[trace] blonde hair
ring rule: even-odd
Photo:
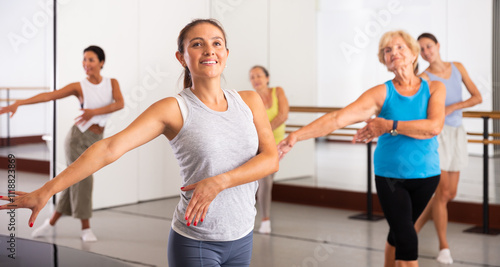
[[[402,37],[408,47],[417,58],[420,51],[420,46],[418,42],[410,35],[406,32],[402,30],[396,30],[398,31],[394,31],[386,32],[381,38],[379,44],[379,49],[378,56],[379,60],[382,64],[386,65],[385,59],[384,56],[384,49],[387,45],[395,36],[399,36]],[[413,63],[413,67],[415,71],[418,66],[418,62],[416,59]]]

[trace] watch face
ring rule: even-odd
[[[391,136],[397,136],[398,134],[397,130],[394,130],[394,129],[390,131]]]

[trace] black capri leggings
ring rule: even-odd
[[[412,261],[418,259],[418,240],[414,225],[416,221],[425,208],[436,189],[440,179],[440,175],[419,179],[404,179],[388,178],[380,176],[375,176],[377,192],[383,211],[390,228],[387,240],[389,244],[396,248],[396,260]]]

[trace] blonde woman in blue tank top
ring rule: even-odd
[[[422,58],[430,63],[429,67],[419,76],[429,81],[441,81],[446,85],[445,124],[442,131],[438,137],[441,173],[441,179],[435,195],[430,201],[428,205],[415,225],[418,232],[430,218],[432,218],[439,238],[439,252],[437,260],[442,263],[449,264],[453,263],[453,261],[446,236],[448,218],[447,203],[456,197],[460,171],[466,167],[468,162],[467,143],[466,132],[462,124],[462,109],[475,106],[483,101],[480,92],[472,81],[463,65],[458,62],[446,62],[442,60],[439,51],[440,45],[435,36],[429,33],[425,33],[418,36],[418,41],[421,47],[421,54]],[[462,99],[462,82],[470,94],[469,98],[465,100]]]
[[[273,133],[277,145],[284,138],[285,132],[285,122],[288,118],[289,106],[288,101],[282,87],[269,87],[269,73],[267,69],[258,65],[251,68],[250,73],[250,82],[263,101]],[[273,181],[275,174],[272,174],[259,180],[259,186],[257,194],[257,205],[262,218],[260,227],[259,228],[259,233],[267,234],[271,234],[271,223],[270,219]]]
[[[367,125],[357,132],[352,141],[369,142],[378,136],[374,159],[377,193],[387,221],[390,227],[385,248],[385,266],[418,266],[418,238],[414,227],[414,223],[426,206],[439,182],[439,162],[436,137],[443,127],[444,117],[445,87],[440,81],[428,82],[416,76],[414,72],[420,48],[417,42],[407,33],[403,31],[385,32],[379,43],[379,61],[396,76],[391,80],[367,90],[357,100],[340,110],[328,113],[302,128],[289,134],[277,147],[282,157],[299,141],[322,136],[351,124],[366,121]]]
[[[123,154],[152,140],[161,135],[168,139],[180,166],[182,179],[181,196],[175,211],[168,242],[168,266],[173,267],[218,266],[249,266],[252,254],[253,232],[255,217],[255,195],[258,180],[277,171],[279,166],[278,153],[269,122],[262,101],[256,92],[228,90],[221,89],[221,78],[229,53],[223,28],[215,19],[197,19],[186,25],[179,34],[175,56],[184,69],[184,90],[176,97],[167,97],[153,104],[125,129],[117,134],[97,142],[88,149],[69,167],[39,189],[30,193],[18,192],[13,203],[0,206],[0,210],[15,208],[28,208],[33,211],[28,224],[33,224],[38,214],[52,195],[80,181],[90,174],[119,159]]]
[[[95,46],[88,46],[84,51],[82,64],[87,77],[80,82],[75,82],[55,91],[39,94],[24,100],[20,100],[9,106],[0,108],[0,114],[8,112],[13,116],[19,106],[46,102],[73,96],[78,97],[82,114],[75,119],[75,123],[66,138],[65,145],[66,162],[69,165],[74,161],[89,147],[94,143],[102,139],[105,125],[108,118],[112,113],[125,107],[118,80],[101,76],[101,71],[105,62],[105,54],[102,48]],[[32,232],[32,237],[39,237],[51,235],[55,224],[63,214],[80,219],[82,228],[81,239],[85,242],[94,242],[98,240],[90,228],[90,220],[92,213],[93,174],[89,174],[83,181],[63,191],[58,200],[55,213],[40,226]]]

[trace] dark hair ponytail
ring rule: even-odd
[[[187,66],[184,67],[184,71],[183,88],[185,88],[183,89],[192,87],[192,81],[190,72]]]

